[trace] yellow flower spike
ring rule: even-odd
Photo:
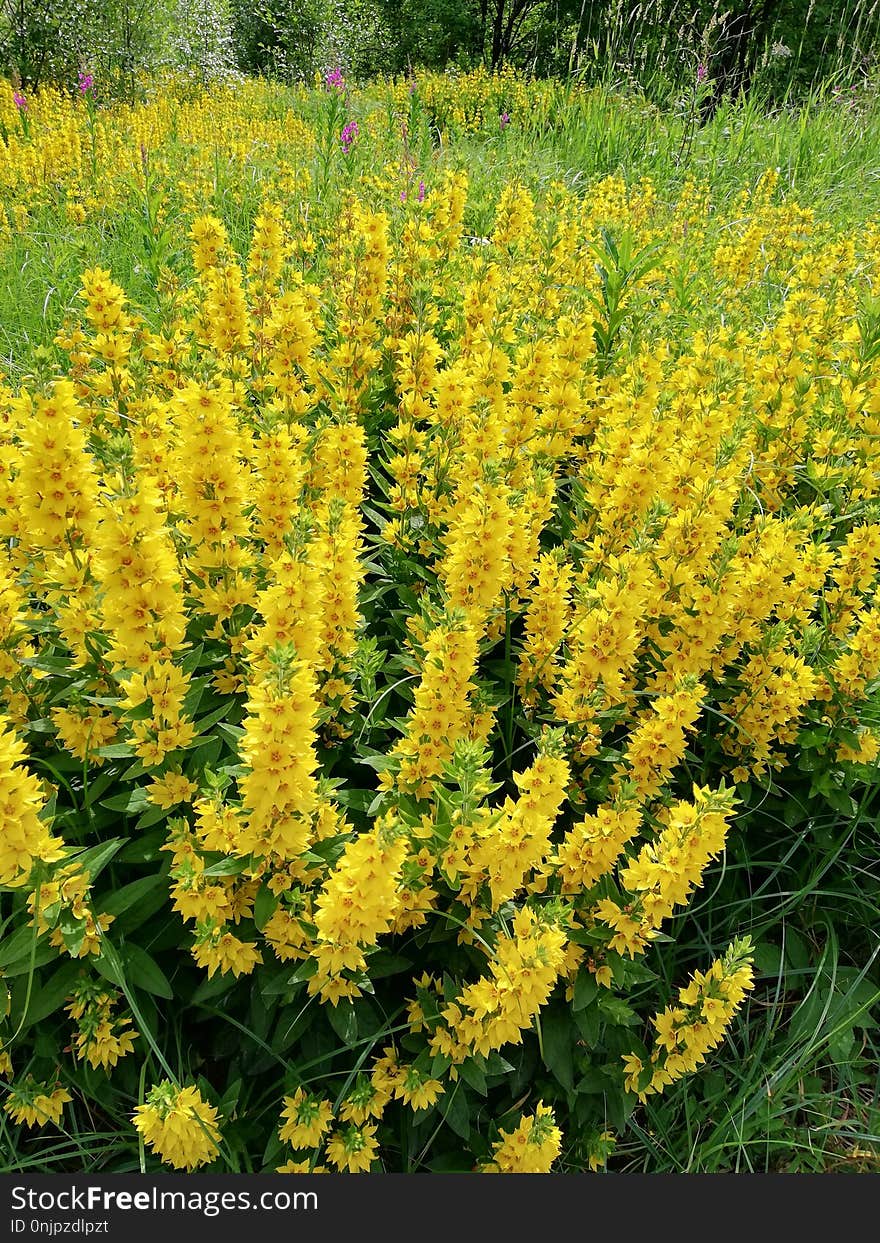
[[[525,1116],[513,1131],[501,1131],[502,1138],[493,1145],[493,1161],[482,1169],[484,1173],[518,1173],[537,1174],[548,1173],[561,1153],[562,1135],[555,1123],[553,1110],[539,1102],[532,1116]]]
[[[135,1128],[143,1137],[145,1143],[160,1159],[163,1163],[189,1172],[214,1160],[219,1152],[220,1133],[218,1111],[204,1100],[196,1086],[177,1088],[168,1079],[151,1088],[144,1103],[135,1109],[133,1119]]]
[[[64,1105],[73,1099],[70,1093],[62,1087],[37,1082],[29,1075],[24,1081],[11,1084],[7,1093],[3,1108],[13,1121],[29,1128],[41,1128],[47,1124],[61,1126]]]

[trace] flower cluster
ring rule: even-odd
[[[340,135],[340,143],[343,153],[348,154],[358,137],[360,132],[359,126],[357,121],[352,120],[346,123],[342,129]]]
[[[131,1028],[132,1019],[127,1016],[118,1017],[112,1014],[118,999],[114,993],[103,988],[98,981],[85,978],[76,986],[66,1011],[76,1023],[74,1050],[76,1058],[88,1061],[93,1068],[101,1067],[106,1070],[115,1066],[121,1057],[132,1052],[138,1033]]]
[[[63,1106],[74,1099],[66,1089],[57,1085],[36,1082],[31,1075],[10,1086],[3,1106],[4,1110],[15,1122],[31,1128],[44,1126],[48,1123],[59,1127],[63,1114]]]
[[[722,959],[715,960],[707,972],[695,972],[688,984],[679,990],[678,1005],[668,1007],[652,1019],[656,1045],[647,1062],[634,1053],[624,1058],[628,1088],[644,1099],[686,1074],[692,1073],[720,1043],[734,1015],[753,986],[750,942],[745,939],[731,945]]]
[[[138,1106],[134,1113],[134,1126],[145,1142],[163,1161],[177,1169],[189,1171],[214,1160],[218,1153],[220,1136],[217,1109],[205,1102],[196,1086],[178,1087],[168,1079],[151,1089],[144,1104]]]
[[[552,1109],[539,1102],[533,1116],[524,1117],[514,1130],[501,1132],[502,1138],[493,1145],[493,1161],[486,1168],[486,1172],[501,1173],[548,1173],[561,1151],[562,1135],[555,1123]]]

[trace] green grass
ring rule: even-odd
[[[816,1172],[834,1169],[880,1169],[880,1045],[872,1012],[880,999],[880,945],[876,917],[880,895],[880,868],[876,849],[880,786],[875,782],[851,819],[817,814],[807,799],[799,803],[795,825],[764,805],[744,815],[729,840],[725,859],[706,879],[704,889],[670,932],[674,939],[658,958],[670,991],[700,960],[730,939],[736,929],[751,934],[756,943],[756,990],[706,1072],[678,1082],[638,1110],[629,1127],[636,1139],[616,1154],[622,1168],[643,1171],[706,1172]]]

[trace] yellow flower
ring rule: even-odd
[[[744,938],[731,944],[723,957],[714,961],[707,972],[695,972],[687,985],[679,989],[679,1005],[669,1007],[654,1016],[653,1025],[656,1035],[655,1048],[650,1057],[651,1077],[646,1086],[639,1087],[645,1065],[635,1053],[623,1057],[626,1088],[643,1100],[649,1095],[660,1092],[670,1083],[696,1069],[705,1059],[708,1052],[719,1045],[734,1014],[753,985],[752,964],[753,951],[750,939]]]
[[[53,838],[47,826],[40,817],[44,804],[44,797],[40,783],[25,767],[26,749],[13,731],[7,719],[0,715],[0,885],[21,885],[26,882],[36,861],[53,862],[63,856],[63,842],[58,838]]]
[[[402,1100],[416,1112],[429,1108],[445,1091],[441,1082],[420,1071],[414,1066],[401,1068],[394,1090],[395,1097]]]
[[[379,1144],[375,1138],[376,1132],[376,1124],[364,1124],[360,1126],[352,1125],[333,1133],[327,1143],[327,1159],[340,1172],[358,1173],[368,1171],[378,1155]]]
[[[198,1089],[192,1086],[177,1089],[170,1081],[165,1080],[151,1089],[144,1104],[135,1109],[133,1119],[135,1128],[164,1164],[189,1171],[212,1161],[218,1155],[220,1138],[219,1117],[216,1109],[203,1100]]]
[[[4,1104],[4,1109],[14,1121],[30,1128],[43,1126],[49,1123],[60,1126],[64,1104],[72,1100],[70,1093],[64,1088],[38,1083],[29,1076],[21,1083],[15,1083],[10,1086]]]
[[[232,933],[221,928],[206,927],[197,933],[197,938],[192,951],[194,958],[198,965],[208,970],[208,977],[212,978],[218,970],[223,974],[230,972],[237,977],[251,973],[258,964],[262,962],[262,954],[256,943],[243,941]]]
[[[280,1139],[291,1144],[293,1148],[302,1149],[316,1147],[331,1124],[333,1115],[331,1103],[327,1100],[311,1095],[302,1088],[298,1088],[294,1095],[284,1097],[283,1122],[279,1132]]]
[[[135,1030],[126,1030],[133,1021],[127,1016],[115,1016],[112,1012],[116,1003],[115,994],[107,991],[103,985],[86,978],[75,986],[72,999],[66,1008],[69,1015],[76,1021],[77,1028],[73,1049],[76,1058],[87,1060],[94,1069],[101,1067],[106,1070],[116,1065],[119,1059],[132,1051],[134,1040],[139,1037]]]
[[[524,1117],[513,1131],[501,1131],[501,1139],[493,1145],[493,1162],[484,1168],[484,1172],[505,1173],[548,1173],[561,1152],[562,1134],[556,1125],[552,1109],[539,1102],[533,1115]]]
[[[198,788],[196,784],[178,771],[170,771],[154,779],[147,788],[147,794],[151,803],[163,809],[169,809],[176,804],[190,802]]]

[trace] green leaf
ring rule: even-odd
[[[27,956],[17,959],[4,969],[4,974],[7,978],[11,978],[26,975],[31,971],[31,963],[30,952]],[[34,970],[56,960],[59,956],[59,950],[47,944],[38,947],[33,962]]]
[[[577,1081],[576,1090],[579,1094],[599,1094],[607,1092],[611,1086],[611,1082],[607,1075],[595,1068],[591,1068]]]
[[[77,979],[85,971],[80,961],[68,962],[62,964],[32,995],[23,1026],[28,1027],[49,1017],[65,1004]]]
[[[569,1013],[566,1009],[554,1008],[544,1011],[540,1017],[542,1044],[542,1055],[544,1063],[561,1085],[568,1091],[572,1091],[574,1087],[573,1066],[573,1035]]]
[[[450,1094],[443,1110],[444,1119],[458,1136],[465,1141],[469,1140],[471,1127],[470,1112],[467,1096],[460,1082]]]
[[[514,1073],[514,1066],[504,1058],[498,1052],[491,1052],[486,1060],[486,1073],[488,1077],[506,1076]]]
[[[484,1072],[472,1058],[468,1058],[459,1065],[458,1069],[461,1077],[465,1082],[482,1096],[486,1097],[488,1090],[486,1076]]]
[[[5,968],[20,960],[29,960],[35,939],[40,940],[36,936],[36,928],[26,925],[17,929],[0,943],[0,968]]]
[[[110,759],[125,758],[135,755],[135,749],[133,745],[128,743],[117,743],[108,745],[97,749],[95,754],[102,757]]]
[[[153,994],[171,1000],[175,996],[167,978],[153,958],[138,945],[127,944],[122,951],[122,955],[126,979],[133,985]]]
[[[755,966],[760,974],[773,978],[778,978],[782,967],[782,953],[780,947],[769,942],[760,942],[755,947],[754,956]]]
[[[218,997],[230,991],[236,982],[235,977],[230,974],[224,974],[216,973],[213,977],[204,979],[194,992],[190,1000],[192,1005],[201,1005]]]
[[[259,889],[254,902],[254,921],[258,931],[262,932],[269,920],[275,912],[278,906],[278,898],[264,885]]]
[[[572,1010],[576,1012],[583,1009],[596,999],[599,987],[593,974],[585,969],[580,969],[575,982]]]
[[[848,819],[857,815],[858,807],[855,801],[847,791],[838,787],[831,787],[825,794],[826,800],[833,809]]]
[[[59,926],[66,949],[73,957],[78,957],[85,937],[86,929],[85,919],[77,918],[70,908],[63,908],[59,920]]]
[[[445,1075],[451,1065],[451,1061],[447,1055],[441,1053],[437,1053],[431,1058],[427,1071],[430,1077],[440,1079]],[[417,1064],[425,1061],[425,1056],[428,1050],[424,1050],[417,1060]]]
[[[811,953],[807,943],[801,934],[791,927],[787,926],[784,933],[784,951],[786,960],[794,971],[805,971],[809,969],[811,962]]]
[[[614,1130],[622,1132],[626,1129],[627,1120],[633,1112],[638,1102],[637,1095],[629,1093],[607,1092],[604,1097],[604,1104],[609,1121]]]
[[[100,806],[127,814],[135,814],[144,810],[150,805],[146,788],[138,787],[100,802]]]
[[[294,972],[289,965],[267,976],[261,976],[260,989],[264,997],[276,995],[293,995],[304,981],[293,980]]]
[[[92,883],[102,870],[124,844],[124,839],[116,838],[80,852],[71,857],[70,862],[75,863],[78,869],[88,873]]]
[[[375,980],[404,972],[412,968],[412,960],[402,956],[394,954],[387,950],[380,950],[368,957],[368,973],[371,979]]]
[[[612,1024],[620,1026],[632,1026],[638,1023],[638,1017],[631,1007],[616,997],[603,990],[598,999],[598,1007],[602,1015]]]
[[[290,978],[290,984],[295,985],[306,981],[310,979],[316,974],[318,967],[317,963],[313,958],[309,958],[300,965],[293,973]]]
[[[832,1062],[842,1066],[849,1062],[856,1042],[853,1028],[843,1028],[832,1035],[828,1042],[828,1049]]]
[[[359,812],[366,812],[375,797],[375,790],[343,789],[335,793],[335,801],[340,805]]]
[[[188,744],[188,749],[192,749],[196,746],[200,745],[202,737],[215,725],[229,714],[230,704],[228,701],[218,708],[195,722],[196,734],[196,738]]]
[[[131,840],[119,853],[117,857],[117,863],[128,862],[154,862],[164,858],[162,847],[165,843],[167,835],[165,829],[158,829]]]
[[[324,1008],[330,1024],[345,1046],[350,1047],[356,1042],[358,1029],[356,1009],[352,1002],[343,999],[335,1006],[329,1004]]]
[[[160,873],[136,880],[109,893],[96,904],[101,912],[115,916],[119,915],[133,907],[147,894],[159,884],[166,881],[166,877]]]
[[[383,754],[372,755],[357,757],[356,762],[362,764],[369,766],[378,772],[383,772],[397,765],[398,760],[391,756]]]
[[[246,858],[227,858],[219,861],[204,869],[202,876],[207,877],[224,877],[237,875],[244,871],[250,864],[250,860]]]
[[[584,1042],[589,1049],[594,1049],[598,1041],[601,1022],[600,1012],[598,1006],[592,1005],[574,1013],[573,1017],[578,1030]]]
[[[181,663],[181,670],[185,673],[193,673],[199,665],[204,651],[204,644],[199,644]]]
[[[174,814],[174,809],[165,809],[156,806],[152,806],[142,814],[136,823],[136,829],[140,832],[156,824],[164,821]]]
[[[274,1051],[280,1053],[290,1046],[309,1026],[315,1013],[306,1006],[289,1006],[280,1012],[271,1044]]]

